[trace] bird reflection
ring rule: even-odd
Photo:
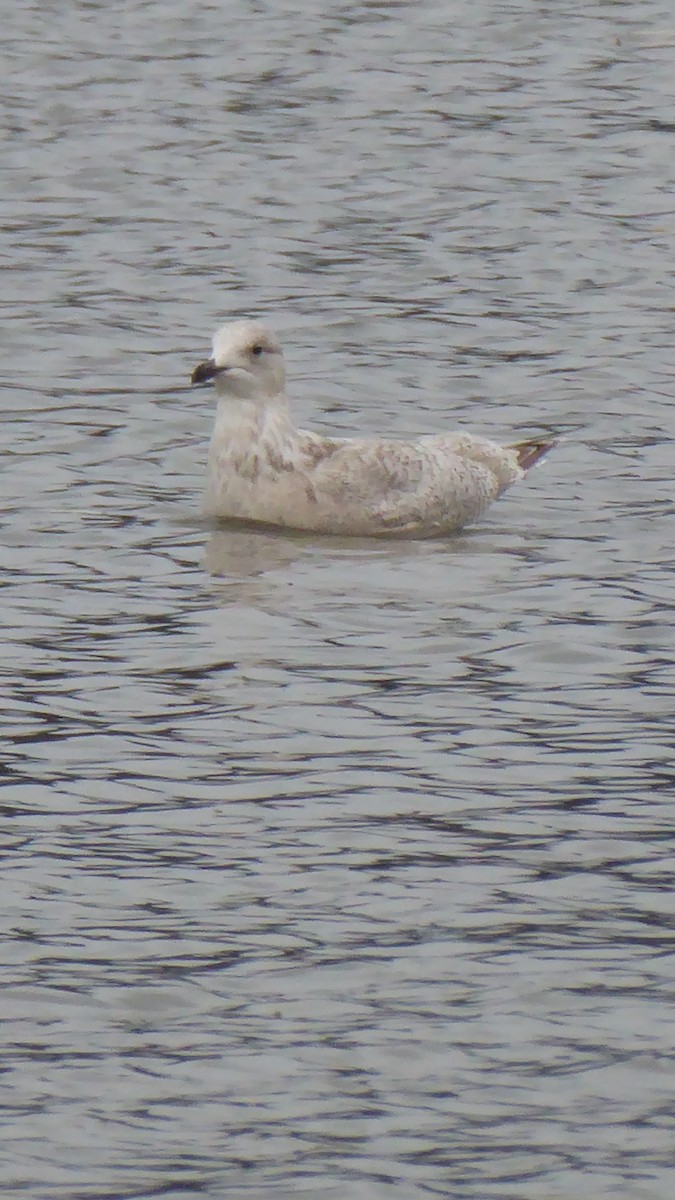
[[[260,576],[270,571],[286,567],[301,558],[312,542],[311,538],[290,535],[240,524],[233,523],[213,532],[206,547],[204,565],[208,573],[216,578],[232,580]]]

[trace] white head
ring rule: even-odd
[[[196,367],[191,376],[191,382],[198,385],[212,381],[220,395],[262,401],[284,393],[285,381],[285,367],[281,346],[275,335],[260,322],[251,320],[244,320],[225,325],[214,336],[212,357]]]

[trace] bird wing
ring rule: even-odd
[[[400,532],[422,527],[452,528],[478,516],[500,489],[498,478],[485,462],[460,452],[465,442],[454,440],[454,434],[419,439],[414,442],[372,439],[334,441],[329,451],[317,461],[309,473],[312,485],[323,501],[327,500],[353,524],[370,523],[383,529]]]

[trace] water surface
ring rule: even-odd
[[[9,1195],[45,1200],[313,1197],[358,1200],[668,1200],[673,1192],[673,507],[673,21],[669,5],[648,1],[590,5],[511,2],[185,5],[149,3],[19,6],[7,14],[0,219],[5,235],[2,492],[3,764],[3,1177]],[[212,401],[186,383],[220,321],[265,315],[284,337],[298,418],[325,432],[433,433],[455,425],[508,440],[552,430],[566,435],[558,451],[460,538],[393,544],[205,528],[198,516]]]

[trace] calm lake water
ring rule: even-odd
[[[2,506],[2,1127],[1,1174],[8,1196],[36,1200],[257,1200],[300,1196],[309,1200],[670,1200],[675,1190],[675,834],[673,561],[675,18],[670,3],[534,3],[529,0],[179,4],[174,0],[11,5],[5,13],[0,217],[4,235]],[[392,544],[206,528],[198,515],[213,397],[186,384],[220,322],[264,314],[284,338],[298,417],[324,432],[430,433],[457,426],[507,440],[550,431],[565,434],[560,449],[460,538]]]

